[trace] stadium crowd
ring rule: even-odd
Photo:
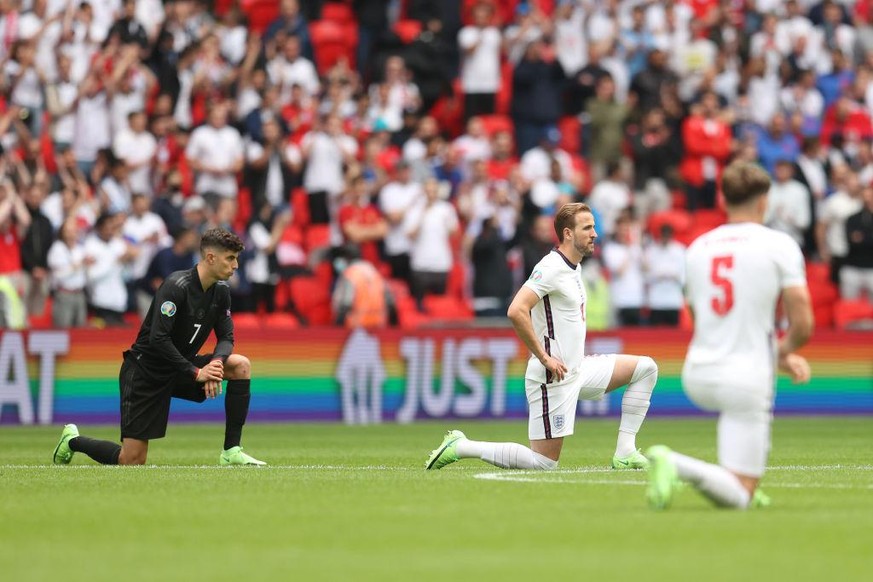
[[[383,325],[389,318],[409,327],[437,320],[503,315],[513,292],[556,241],[551,218],[564,201],[586,201],[595,210],[601,243],[594,259],[585,262],[589,326],[681,324],[684,245],[724,220],[719,193],[720,171],[733,159],[758,160],[773,176],[768,223],[803,244],[818,323],[841,322],[840,309],[866,309],[873,294],[873,2],[866,0],[505,0],[495,1],[357,0],[344,2],[241,0],[0,0],[2,103],[0,107],[0,322],[4,327],[122,325],[142,315],[163,277],[195,263],[199,232],[217,225],[232,229],[247,242],[239,272],[231,281],[236,313],[278,313],[303,324]]]

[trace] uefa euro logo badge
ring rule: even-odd
[[[176,312],[177,308],[175,304],[171,301],[165,301],[160,308],[162,314],[168,317],[172,317]]]
[[[542,278],[542,272],[538,270],[536,270],[531,274],[530,279],[531,280],[535,282],[540,281]]]
[[[553,422],[554,426],[557,431],[561,431],[564,427],[564,415],[553,415]]]

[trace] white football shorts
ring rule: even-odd
[[[720,366],[686,364],[682,372],[682,382],[685,393],[694,404],[704,410],[719,413],[717,431],[718,463],[734,473],[752,477],[760,477],[764,474],[771,445],[771,431],[774,388],[770,373],[761,376],[753,382],[737,377],[736,369],[727,370]]]
[[[615,354],[585,356],[576,370],[572,371],[559,383],[542,384],[531,380],[525,379],[526,393],[529,406],[529,440],[539,440],[557,438],[572,435],[574,431],[577,404],[579,400],[594,400],[599,398],[605,393],[614,370],[616,359]]]

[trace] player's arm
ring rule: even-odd
[[[221,375],[212,369],[199,369],[184,357],[173,343],[172,336],[176,321],[175,314],[185,307],[185,292],[173,282],[164,282],[155,295],[149,339],[149,343],[163,359],[189,374],[199,382],[221,379]],[[163,305],[172,303],[172,308],[163,309]]]
[[[782,295],[783,309],[788,321],[788,329],[779,343],[778,360],[780,370],[789,374],[794,382],[807,382],[811,374],[809,363],[795,352],[807,343],[812,334],[814,322],[809,292],[806,285],[785,288]]]
[[[560,361],[546,353],[538,338],[536,338],[531,316],[531,310],[541,299],[535,292],[526,286],[522,286],[509,306],[507,314],[513,325],[517,334],[536,358],[543,364],[546,369],[552,373],[557,381],[561,381],[567,371],[566,366]]]
[[[214,331],[217,339],[217,343],[213,353],[214,359],[220,359],[223,365],[233,351],[234,345],[234,328],[231,316],[231,303],[229,289],[225,294],[225,299],[219,306],[219,310]]]

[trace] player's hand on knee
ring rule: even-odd
[[[559,382],[562,381],[567,373],[567,369],[564,363],[557,359],[549,355],[547,355],[542,363],[546,369],[551,373],[555,381]]]
[[[204,385],[204,391],[207,398],[214,398],[222,393],[222,386],[221,381],[209,380]]]
[[[216,381],[220,382],[223,378],[223,366],[221,360],[214,360],[199,370],[196,380],[198,382],[205,383],[211,381]]]
[[[792,353],[781,356],[779,360],[779,369],[789,375],[794,383],[808,383],[811,377],[811,368],[805,357]]]

